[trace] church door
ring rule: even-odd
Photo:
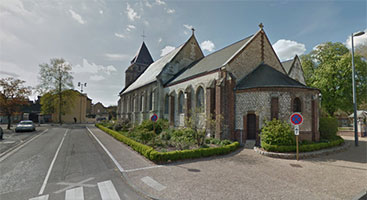
[[[248,114],[247,117],[247,139],[256,139],[256,115],[254,114]]]

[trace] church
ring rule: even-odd
[[[290,123],[290,115],[295,112],[301,113],[305,119],[300,127],[300,140],[318,141],[320,137],[319,130],[319,90],[307,86],[304,78],[301,63],[298,56],[282,63],[275,52],[261,24],[259,29],[256,33],[205,56],[202,51],[196,38],[193,29],[192,34],[185,43],[154,62],[144,41],[125,73],[125,86],[119,94],[117,115],[119,119],[129,119],[132,123],[137,124],[149,119],[155,113],[160,118],[167,119],[173,127],[184,127],[186,119],[195,117],[195,123],[200,127],[213,127],[209,132],[210,136],[220,139],[236,140],[243,143],[247,140],[254,140],[259,144],[259,136],[261,128],[266,120],[279,119]],[[215,121],[214,127],[209,125],[209,121]]]

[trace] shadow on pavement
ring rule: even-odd
[[[354,140],[350,137],[344,137],[346,143],[350,145],[350,147],[346,150],[341,152],[335,153],[333,153],[329,155],[323,156],[316,158],[308,159],[309,161],[320,162],[329,162],[344,161],[365,164],[367,163],[367,138],[363,138],[359,140],[359,146],[356,147],[354,144]],[[364,170],[367,170],[367,168],[364,168]],[[348,169],[348,166],[344,166],[347,167]]]

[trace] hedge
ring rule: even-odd
[[[299,147],[299,152],[307,152],[314,151],[331,147],[338,146],[344,143],[344,142],[343,138],[339,137],[336,137],[336,138],[327,142],[323,142],[307,144],[301,144]],[[296,152],[296,145],[287,146],[281,145],[271,145],[266,143],[262,141],[261,144],[261,146],[264,150],[272,152],[281,152],[279,153],[286,152]]]
[[[158,162],[177,161],[175,160],[188,159],[206,157],[214,155],[221,155],[229,153],[235,150],[239,147],[239,142],[234,142],[228,145],[223,146],[219,147],[203,148],[198,149],[186,150],[166,152],[159,152],[155,150],[151,147],[140,143],[121,134],[113,130],[109,129],[105,127],[100,124],[96,124],[96,127],[100,128],[100,129],[114,137],[116,139],[130,146],[136,151],[145,157],[153,161]]]

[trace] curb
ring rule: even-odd
[[[317,157],[323,155],[328,155],[328,154],[340,152],[345,150],[351,146],[352,145],[348,143],[344,143],[342,146],[326,149],[310,152],[299,153],[299,158],[312,158]],[[275,158],[290,159],[296,159],[296,153],[285,153],[269,152],[262,149],[258,147],[254,147],[254,151],[259,154],[266,156]]]

